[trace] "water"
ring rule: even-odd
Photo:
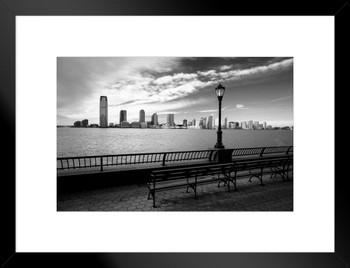
[[[176,129],[129,129],[109,128],[105,129],[99,128],[57,128],[57,157],[85,156],[92,155],[119,154],[148,152],[199,150],[212,149],[216,143],[217,137],[216,130]],[[226,148],[252,147],[293,145],[293,131],[285,130],[227,130],[223,129],[223,143]]]

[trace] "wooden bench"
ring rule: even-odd
[[[230,183],[234,184],[236,190],[236,183],[233,179],[231,175],[233,171],[233,163],[229,163],[227,164],[219,164],[181,168],[158,170],[153,171],[151,175],[151,179],[148,183],[149,194],[147,195],[149,200],[151,195],[153,199],[153,207],[155,207],[155,198],[156,192],[179,188],[186,188],[186,193],[190,189],[194,190],[195,198],[197,198],[197,186],[200,185],[216,182],[223,182],[227,187],[230,192]]]
[[[231,191],[230,183],[233,185],[235,190],[237,190],[237,185],[236,181],[238,178],[249,177],[249,182],[254,177],[258,178],[262,186],[263,184],[263,175],[270,174],[273,176],[281,175],[283,179],[288,178],[289,167],[292,165],[293,157],[292,155],[280,155],[276,156],[256,157],[234,159],[231,163],[219,164],[214,164],[202,166],[197,166],[181,168],[154,170],[151,174],[151,180],[147,183],[149,191],[148,198],[149,200],[151,195],[153,199],[153,207],[156,207],[155,202],[156,192],[165,191],[178,188],[185,188],[188,193],[190,189],[194,190],[195,198],[197,198],[197,186],[199,185],[218,182],[217,186],[219,187],[222,182],[227,187],[229,192]]]
[[[234,179],[245,177],[249,177],[249,182],[255,177],[259,179],[261,185],[263,185],[263,175],[270,174],[270,177],[280,175],[283,180],[289,179],[289,170],[292,165],[293,161],[293,155],[277,155],[279,156],[260,157],[256,158],[256,157],[249,159],[250,158],[243,159],[239,159],[233,160],[234,168]]]

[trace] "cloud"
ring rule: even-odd
[[[194,73],[191,74],[187,73],[188,74],[183,73],[179,73],[171,76],[170,75],[161,77],[153,81],[153,83],[159,85],[170,84],[181,84],[186,83],[186,81],[195,79],[198,75]]]
[[[220,71],[224,71],[232,68],[234,66],[232,65],[224,65],[220,67],[219,68]]]
[[[215,80],[213,79],[219,80],[223,82],[231,81],[235,81],[254,78],[265,77],[268,75],[273,74],[277,72],[281,72],[290,68],[293,64],[293,59],[286,59],[281,61],[272,63],[267,65],[251,67],[251,68],[223,71],[229,69],[229,66],[225,65],[218,68],[221,71],[217,72],[216,70],[209,70],[204,72],[198,71],[197,73],[201,76],[208,78],[206,79]]]
[[[242,104],[237,104],[236,107],[238,109],[243,109],[245,106]]]
[[[280,98],[273,99],[269,102],[277,102],[285,100],[294,97],[291,95],[287,95],[289,96],[285,96]]]
[[[218,109],[209,109],[207,110],[203,110],[197,112],[204,113],[210,113],[217,112]]]
[[[122,87],[127,90],[133,87],[139,90],[146,87],[150,82],[154,80],[153,74],[161,72],[170,72],[180,64],[182,58],[162,57],[64,57],[59,57],[57,60],[57,105],[58,109],[69,110],[73,114],[77,114],[84,113],[86,109],[82,103],[89,102],[94,98],[104,95],[110,96],[115,93]],[[115,103],[130,101],[130,98],[120,98]],[[143,93],[142,98],[147,97]]]
[[[216,70],[210,70],[208,71],[203,72],[201,71],[197,71],[197,72],[200,76],[209,77],[215,77],[219,74],[216,73]]]

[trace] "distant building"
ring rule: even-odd
[[[253,129],[253,121],[251,120],[249,121],[248,122],[248,129]]]
[[[213,116],[209,116],[208,118],[207,127],[208,129],[212,129],[213,127]]]
[[[206,117],[202,117],[199,122],[199,126],[204,129],[208,128],[207,127],[207,118]]]
[[[219,118],[216,118],[214,122],[214,127],[217,128],[218,128],[219,124]]]
[[[82,128],[83,127],[88,127],[88,119],[85,119],[81,121]]]
[[[123,122],[127,122],[127,111],[125,110],[121,110],[120,112],[119,123],[121,128],[122,121]]]
[[[107,97],[105,96],[100,96],[100,127],[104,127],[103,128],[108,126],[108,108]]]
[[[170,126],[175,126],[174,118],[174,114],[168,114],[167,117],[167,124]]]
[[[202,117],[199,121],[199,127],[202,128],[203,128],[203,122],[204,124],[203,119]]]
[[[193,119],[192,122],[192,126],[196,126],[196,119]]]
[[[98,124],[90,124],[90,126],[88,127],[97,128],[98,126]]]
[[[225,117],[224,122],[224,124],[223,128],[226,129],[228,128],[228,121],[227,117]]]
[[[147,123],[145,122],[141,122],[140,125],[141,128],[147,128]]]
[[[131,128],[140,128],[141,126],[140,122],[137,122],[135,121],[131,123]]]
[[[129,122],[125,121],[124,121],[120,123],[120,128],[129,128],[130,126]]]
[[[158,117],[157,113],[154,113],[152,116],[150,125],[158,125],[159,124],[158,121]]]
[[[140,110],[139,115],[139,122],[141,123],[145,122],[145,111],[144,110]]]
[[[242,124],[241,128],[244,129],[249,129],[249,123],[247,121],[243,121]]]
[[[183,126],[186,127],[187,127],[187,119],[184,119],[183,122]]]
[[[259,121],[254,121],[253,129],[259,129]]]
[[[266,129],[267,127],[267,126],[266,122],[263,122],[263,128]]]
[[[109,127],[114,127],[114,124],[113,123],[109,123]]]
[[[235,122],[231,121],[232,122],[228,122],[228,128],[232,129],[231,128],[233,129],[237,127],[236,126]]]
[[[82,125],[81,126],[81,121],[78,121],[74,122],[73,126],[76,127],[81,127]]]

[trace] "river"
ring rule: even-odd
[[[195,150],[210,149],[214,147],[217,137],[216,130],[196,129],[143,129],[121,128],[57,128],[57,157],[87,156],[92,155],[121,154],[131,153],[175,151]],[[293,131],[287,130],[245,130],[223,129],[223,143],[226,148],[256,147],[269,146],[286,146],[293,145]]]

